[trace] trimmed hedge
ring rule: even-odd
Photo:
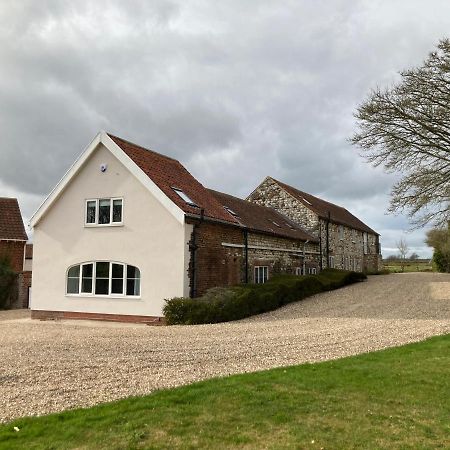
[[[367,279],[366,274],[332,269],[326,269],[318,275],[303,276],[287,275],[277,275],[264,284],[251,284],[222,288],[212,288],[204,296],[195,299],[179,297],[166,300],[163,310],[166,321],[168,325],[181,324],[199,324],[225,322],[240,319],[276,309],[289,303],[301,300],[318,293],[335,289]]]

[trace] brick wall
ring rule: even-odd
[[[202,223],[195,225],[194,231],[196,235],[195,242],[197,249],[195,253],[195,292],[194,296],[199,296],[205,293],[211,287],[237,284],[242,281],[243,257],[242,249],[222,247],[222,242],[227,242],[235,244],[243,244],[243,230],[234,227],[206,222]],[[191,257],[191,262],[189,266],[189,273],[192,287],[192,278],[193,268]]]
[[[16,272],[22,272],[23,269],[24,257],[25,242],[17,241],[10,241],[0,240],[0,258],[6,257],[9,261],[11,265],[12,270]]]
[[[195,259],[196,296],[200,296],[212,287],[234,285],[245,282],[245,266],[244,229],[218,224],[204,222],[196,226],[196,244],[197,248]],[[303,267],[303,258],[299,251],[303,251],[303,245],[302,241],[249,232],[248,237],[248,282],[254,282],[254,266],[269,266],[269,276],[276,273],[295,273],[295,267]],[[305,259],[305,266],[318,268],[318,254],[307,253]],[[318,252],[318,244],[308,243],[304,249],[308,252]],[[190,280],[192,284],[192,259],[189,269]],[[290,250],[290,252],[275,250],[279,248]],[[251,247],[266,247],[264,248],[253,248]],[[222,244],[232,244],[227,246]]]

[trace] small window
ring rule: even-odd
[[[335,267],[334,262],[334,256],[329,256],[329,258],[328,262],[329,268],[333,268]]]
[[[308,273],[311,275],[315,275],[317,273],[317,269],[315,267],[312,267],[308,268]]]
[[[363,234],[363,251],[365,255],[368,254],[368,235],[365,231]]]
[[[226,206],[224,206],[224,209],[232,215],[236,217],[238,217],[238,214],[230,208]]]
[[[189,205],[197,207],[197,205],[185,192],[180,189],[173,187],[173,189],[179,196],[181,198]]]
[[[254,271],[254,275],[255,283],[257,284],[261,284],[267,282],[268,278],[268,266],[255,266]]]
[[[138,268],[127,264],[105,261],[99,261],[97,262],[91,262],[75,265],[69,268],[67,274],[67,285],[66,290],[67,294],[76,294],[96,296],[140,296],[140,272]]]
[[[344,240],[344,227],[343,225],[339,225],[339,238],[340,240]]]
[[[296,267],[295,270],[295,275],[302,276],[303,274],[303,267]]]
[[[123,199],[119,198],[102,198],[100,199],[90,199],[86,201],[85,222],[86,225],[99,225],[103,226],[108,225],[118,225],[122,224],[123,214]]]

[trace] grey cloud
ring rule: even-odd
[[[389,189],[394,179],[364,164],[347,140],[354,130],[353,111],[373,87],[392,83],[401,69],[420,63],[448,29],[449,4],[437,0],[428,2],[410,1],[388,2],[365,0],[356,3],[343,0],[307,2],[239,1],[218,2],[144,1],[29,1],[1,3],[0,10],[0,39],[8,44],[0,46],[0,131],[2,138],[0,153],[0,181],[21,196],[31,193],[44,197],[99,129],[103,129],[180,159],[203,184],[244,197],[268,174],[305,190],[358,210],[374,228],[399,230],[407,225],[403,219],[385,217]],[[357,208],[360,204],[377,206],[369,209]]]

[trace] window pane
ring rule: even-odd
[[[82,278],[82,282],[81,291],[83,293],[92,293],[92,278]]]
[[[86,217],[86,223],[95,223],[96,215],[96,201],[89,201],[87,202]]]
[[[123,294],[123,278],[117,279],[113,278],[112,280],[111,291],[112,294]]]
[[[93,264],[91,263],[89,264],[82,265],[82,277],[81,292],[84,293],[92,293],[92,286],[93,268]]]
[[[110,223],[110,199],[100,199],[99,202],[99,216],[98,223],[101,224],[106,224]]]
[[[79,277],[80,271],[80,265],[75,265],[77,266],[71,266],[73,267],[69,268],[68,275],[68,277]]]
[[[92,277],[93,275],[93,264],[91,263],[89,264],[84,264],[82,267],[82,277]]]
[[[112,282],[111,293],[116,294],[123,294],[123,284],[124,270],[124,266],[121,264],[114,264],[113,262],[112,267]]]
[[[127,278],[140,278],[140,273],[139,269],[133,266],[129,265],[127,267]]]
[[[120,199],[116,200],[113,200],[113,222],[122,222],[122,200]]]
[[[113,262],[112,267],[112,278],[122,278],[123,280],[123,265],[121,264],[114,264]]]
[[[126,295],[140,295],[140,280],[138,279],[127,279],[127,288]]]
[[[97,262],[96,265],[96,278],[109,278],[109,271],[110,263],[108,262]]]
[[[68,278],[67,283],[67,293],[72,294],[78,294],[79,292],[79,278]]]
[[[109,279],[102,279],[96,278],[95,285],[95,294],[100,295],[108,295],[109,293]]]

